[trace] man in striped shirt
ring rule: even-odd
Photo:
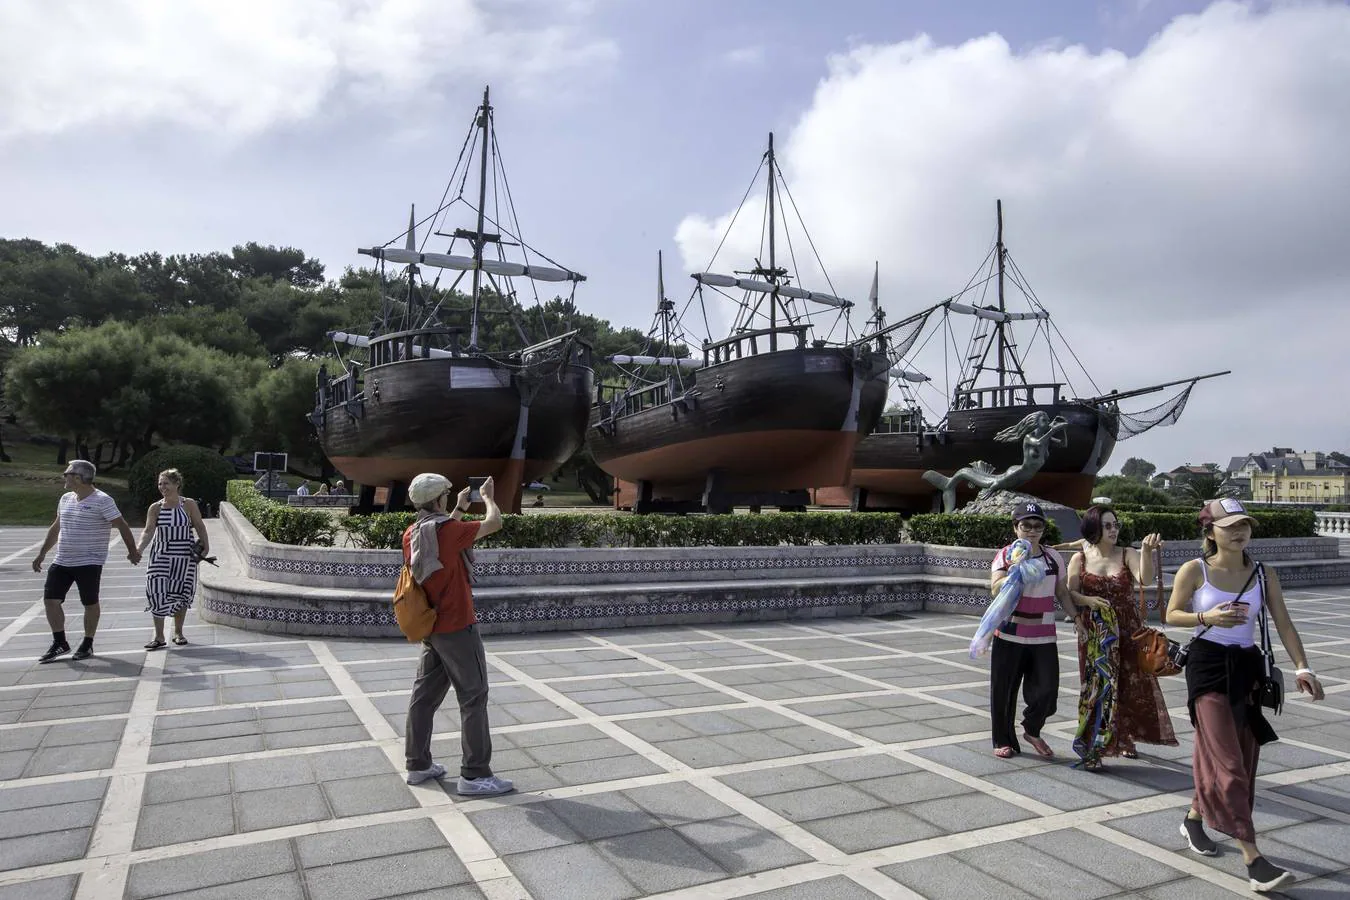
[[[47,553],[55,544],[56,557],[49,569],[44,587],[45,612],[53,634],[53,644],[38,660],[46,664],[71,650],[65,634],[64,601],[72,584],[77,588],[83,608],[84,637],[71,659],[82,660],[92,655],[94,637],[100,617],[99,595],[102,567],[106,562],[109,546],[108,534],[110,527],[118,530],[128,550],[128,560],[134,565],[139,563],[141,556],[130,528],[111,497],[94,486],[96,467],[86,460],[73,460],[62,475],[67,492],[59,499],[57,517],[49,529],[40,552],[31,564],[34,572],[40,572]]]

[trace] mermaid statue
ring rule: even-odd
[[[1061,417],[1050,418],[1043,410],[1029,414],[1016,424],[996,433],[994,440],[1004,442],[1022,441],[1023,455],[1021,462],[1010,467],[1000,474],[994,472],[993,466],[982,460],[975,461],[948,477],[934,470],[924,471],[923,479],[942,492],[943,512],[952,513],[957,509],[956,493],[958,485],[963,481],[979,487],[982,495],[998,490],[1010,490],[1024,484],[1040,471],[1046,462],[1052,445],[1067,443],[1061,433],[1068,427],[1068,422]]]

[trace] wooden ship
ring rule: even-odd
[[[891,375],[904,401],[883,415],[874,431],[858,445],[848,488],[816,492],[815,501],[823,505],[847,505],[856,510],[880,509],[922,513],[937,509],[937,491],[922,476],[929,469],[947,476],[979,459],[996,471],[1002,471],[1022,460],[1021,441],[995,441],[995,436],[1038,412],[1067,422],[1042,469],[1020,491],[1079,510],[1091,504],[1094,483],[1119,441],[1178,420],[1196,382],[1228,373],[1219,372],[1122,391],[1106,391],[1075,397],[1066,380],[1031,381],[1026,374],[1026,355],[1017,342],[1013,323],[1034,323],[1051,349],[1051,369],[1063,375],[1065,370],[1053,348],[1058,329],[1014,266],[1010,275],[1001,201],[997,205],[997,237],[989,258],[962,293],[932,307],[952,337],[956,320],[973,324],[967,331],[966,349],[949,405],[935,426],[928,423],[918,392],[932,383],[899,353],[892,356]],[[1120,403],[1175,388],[1176,392],[1165,402],[1135,413],[1122,412]],[[1010,307],[1007,286],[1011,280],[1029,304],[1025,311]],[[884,334],[884,312],[877,305],[871,327]],[[975,297],[993,286],[993,302],[980,303]],[[973,497],[975,489],[964,486],[960,494],[965,500]]]
[[[640,512],[691,511],[727,512],[735,506],[805,508],[811,487],[847,484],[857,443],[874,427],[885,403],[887,357],[866,340],[834,343],[814,338],[813,307],[831,311],[846,324],[850,302],[830,293],[806,290],[782,263],[777,241],[781,180],[771,137],[760,168],[767,172],[766,223],[759,256],[750,268],[725,275],[709,271],[692,274],[695,284],[686,311],[696,299],[707,323],[708,303],[714,293],[734,303],[735,317],[727,336],[689,344],[673,302],[666,298],[659,269],[656,319],[645,347],[635,354],[609,357],[627,373],[624,383],[600,386],[586,438],[595,462],[616,480],[615,506]]]
[[[357,251],[376,260],[384,299],[380,318],[369,331],[332,331],[341,372],[320,371],[311,419],[323,450],[337,469],[362,487],[359,509],[374,509],[376,488],[383,488],[386,510],[404,506],[408,481],[421,472],[438,472],[460,487],[471,478],[494,477],[502,510],[519,512],[522,485],[545,476],[571,457],[582,445],[594,391],[590,346],[574,330],[530,339],[514,281],[568,284],[572,295],[584,276],[555,264],[523,241],[507,192],[491,191],[494,198],[505,196],[508,202],[488,216],[489,189],[501,177],[493,111],[486,88],[440,206],[420,223],[411,215],[407,231],[383,245]],[[484,317],[492,312],[509,317],[513,326],[512,346],[484,347]],[[439,229],[461,208],[473,221],[472,228]],[[437,235],[451,241],[445,252],[428,252],[427,244]],[[477,162],[476,205],[464,195]],[[439,283],[445,273],[453,273],[453,282],[443,291]],[[507,247],[517,250],[523,261],[507,260]],[[424,269],[437,272],[431,284],[423,280]],[[456,289],[468,275],[468,296]],[[402,290],[402,300],[389,295],[390,289]],[[427,225],[419,244],[418,224]],[[392,276],[389,267],[406,267]]]

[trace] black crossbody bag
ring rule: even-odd
[[[1259,614],[1262,642],[1263,671],[1258,686],[1259,702],[1262,707],[1269,709],[1277,715],[1281,713],[1284,702],[1285,686],[1283,672],[1276,666],[1269,633],[1269,621],[1267,613],[1268,598],[1264,568],[1258,562],[1257,567],[1261,580],[1262,606]]]

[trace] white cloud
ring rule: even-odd
[[[1104,388],[1122,388],[1208,370],[1233,368],[1234,376],[1199,387],[1180,426],[1157,430],[1122,447],[1113,463],[1154,451],[1159,464],[1224,457],[1274,444],[1350,448],[1350,426],[1317,396],[1346,396],[1350,377],[1341,361],[1350,327],[1350,256],[1340,246],[1350,229],[1350,6],[1325,3],[1287,3],[1260,12],[1250,4],[1220,1],[1199,14],[1177,17],[1137,55],[1047,45],[1016,54],[998,34],[944,47],[924,36],[889,46],[864,46],[832,60],[812,102],[780,145],[780,159],[835,285],[852,297],[864,298],[874,259],[880,259],[883,294],[892,319],[957,291],[977,267],[992,239],[994,198],[1004,199],[1009,249]],[[703,267],[724,230],[730,214],[686,217],[676,233],[687,266]],[[720,260],[743,263],[759,247],[758,212],[746,210],[747,228],[731,236]],[[940,372],[940,357],[924,364]]]
[[[350,102],[416,105],[419,96],[431,100],[448,78],[511,82],[525,87],[546,76],[612,59],[616,51],[611,43],[588,36],[578,24],[588,7],[513,3],[510,16],[496,16],[483,0],[126,0],[11,0],[0,5],[0,138],[29,134],[51,134],[91,124],[178,123],[212,133],[242,137],[279,125],[326,115]]]

